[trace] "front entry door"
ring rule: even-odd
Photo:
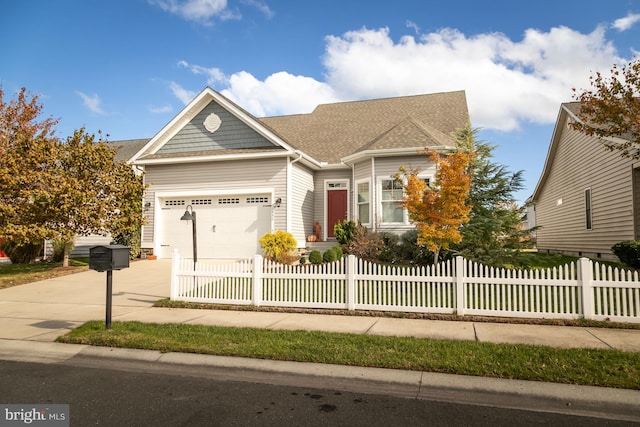
[[[334,226],[339,222],[347,219],[348,205],[348,193],[346,189],[334,189],[327,191],[327,236],[331,238],[335,237],[334,232]]]

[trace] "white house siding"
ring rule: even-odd
[[[287,202],[286,195],[286,158],[274,158],[257,160],[192,163],[186,164],[146,165],[146,181],[149,185],[146,196],[146,200],[152,201],[152,205],[147,211],[147,215],[153,219],[158,213],[159,196],[188,194],[194,196],[201,195],[232,195],[253,190],[257,193],[272,193],[272,201],[278,198],[282,198],[282,203],[279,209],[273,209],[273,228],[286,230],[286,222]],[[155,245],[157,221],[150,220],[143,228],[143,238],[142,247],[156,249]]]
[[[398,173],[400,167],[405,166],[408,170],[410,166],[420,170],[420,174],[432,179],[435,172],[435,168],[432,161],[426,156],[420,155],[414,156],[389,157],[385,158],[376,158],[374,168],[375,177],[372,181],[373,186],[373,198],[375,201],[372,214],[376,224],[376,229],[379,231],[391,232],[401,234],[415,227],[409,221],[405,211],[405,222],[402,224],[382,224],[382,218],[380,194],[380,181],[386,179],[391,179],[394,174]]]
[[[601,141],[568,128],[565,120],[559,122],[556,132],[560,132],[557,150],[553,155],[547,178],[537,197],[535,206],[536,224],[540,227],[537,232],[537,246],[540,251],[559,252],[576,255],[614,259],[610,247],[619,241],[634,239],[632,167],[631,161],[620,156],[619,152],[612,152],[605,149]],[[585,191],[591,188],[592,230],[586,229],[585,218]]]
[[[297,241],[299,247],[305,247],[306,235],[313,234],[314,228],[314,181],[313,172],[305,167],[296,163],[291,166],[292,180],[291,207],[291,227],[290,231],[294,236]]]

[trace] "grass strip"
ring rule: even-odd
[[[111,330],[105,330],[103,322],[89,322],[59,338],[58,342],[129,348],[158,350],[162,352],[180,352],[279,360],[399,369],[502,378],[634,389],[640,389],[640,353],[598,349],[563,349],[532,345],[483,343],[470,341],[440,340],[408,337],[393,337],[308,331],[292,331],[177,324],[159,324],[135,322],[113,322]]]

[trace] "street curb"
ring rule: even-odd
[[[228,380],[260,382],[275,379],[277,384],[311,384],[313,379],[328,387],[334,386],[349,391],[365,391],[376,394],[389,394],[420,399],[446,400],[456,395],[458,401],[482,404],[477,398],[471,399],[471,394],[501,395],[512,401],[519,399],[542,399],[558,405],[585,407],[596,404],[600,407],[623,407],[633,415],[631,419],[640,421],[640,390],[635,390],[493,378],[391,369],[258,359],[172,352],[164,353],[159,351],[44,342],[0,339],[0,359],[22,362],[78,364],[88,366],[102,366],[117,367],[120,362],[131,370],[138,368],[183,375],[219,377],[222,372]]]

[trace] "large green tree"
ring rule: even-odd
[[[601,137],[617,137],[621,139],[611,140],[607,139],[603,140],[606,147],[612,150],[619,150],[623,156],[638,159],[640,154],[640,60],[639,58],[620,68],[614,64],[608,76],[604,76],[599,72],[589,77],[591,89],[574,90],[574,99],[580,102],[579,121],[570,123],[573,128],[589,135]]]
[[[56,123],[53,119],[38,120],[42,109],[37,96],[30,97],[23,88],[16,98],[8,103],[0,102],[0,238],[19,246],[50,239],[65,244],[64,266],[68,264],[68,257],[75,235],[104,234],[110,233],[115,236],[138,233],[143,222],[142,209],[142,196],[144,187],[141,176],[135,173],[131,166],[115,160],[115,150],[82,129],[76,131],[64,141],[55,137],[53,129]],[[0,100],[5,95],[0,88]]]
[[[473,129],[469,123],[465,128],[458,130],[454,135],[456,143],[460,150],[476,153],[469,164],[469,174],[473,177],[469,194],[469,202],[472,207],[469,216],[469,221],[461,227],[462,240],[451,248],[467,258],[490,264],[516,261],[521,248],[531,245],[530,232],[522,228],[522,219],[525,207],[518,207],[513,193],[523,188],[522,171],[512,172],[505,166],[494,161],[493,156],[494,146],[477,138],[479,129]]]

